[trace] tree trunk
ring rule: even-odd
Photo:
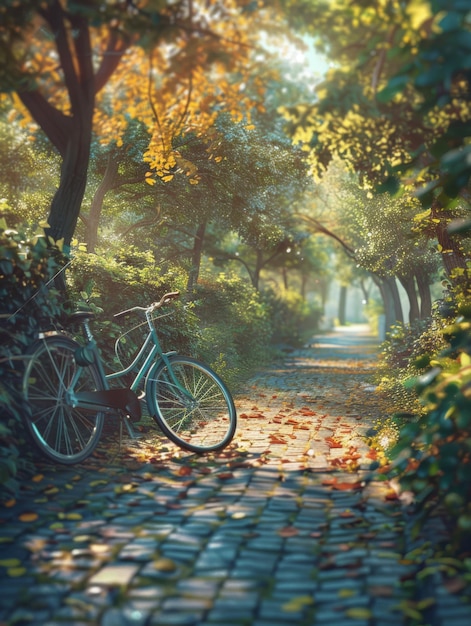
[[[254,288],[258,291],[259,290],[260,276],[263,266],[264,266],[263,253],[260,249],[256,249],[256,262],[254,270],[252,276],[252,284]]]
[[[386,332],[395,322],[396,318],[393,300],[390,288],[388,286],[385,279],[377,277],[376,275],[372,275],[373,282],[375,283],[379,290],[383,303],[384,312],[385,320],[385,328]]]
[[[87,251],[94,254],[98,240],[98,230],[100,218],[103,206],[104,198],[108,191],[112,189],[115,183],[118,170],[118,161],[110,154],[108,158],[107,166],[103,177],[95,193],[90,206],[90,210],[86,220],[86,230],[85,241],[87,245]]]
[[[408,276],[406,277],[402,276],[398,277],[401,284],[406,292],[409,302],[410,307],[409,314],[409,323],[411,324],[416,320],[420,319],[420,313],[418,300],[417,293],[415,286],[414,276]]]
[[[420,315],[421,319],[424,319],[430,317],[432,312],[432,306],[429,276],[422,271],[417,271],[415,276],[417,283],[420,299]]]
[[[392,323],[403,323],[404,321],[403,312],[398,289],[395,278],[391,277],[386,277],[382,279],[387,287],[391,296],[392,300],[393,307],[394,313],[394,319]]]
[[[450,236],[447,229],[450,217],[449,212],[446,212],[437,201],[433,201],[431,213],[431,218],[438,221],[433,222],[435,227],[435,234],[441,249],[441,255],[443,264],[448,277],[453,284],[459,284],[465,280],[467,280],[465,271],[464,273],[460,270],[466,270],[467,266],[466,258],[458,239]],[[454,273],[457,269],[461,271],[457,274]]]
[[[339,324],[343,326],[346,324],[346,314],[347,292],[347,288],[345,285],[341,285],[340,288],[339,299],[338,314]]]
[[[281,269],[282,274],[283,284],[285,290],[288,290],[289,286],[288,285],[288,274],[287,269],[284,265]]]
[[[188,278],[187,289],[190,294],[193,291],[198,281],[201,263],[202,253],[207,223],[206,221],[198,225],[194,238],[191,259],[191,267]]]
[[[60,0],[41,4],[39,11],[56,45],[58,58],[69,100],[70,111],[66,114],[49,102],[37,88],[30,91],[18,91],[18,95],[36,122],[59,152],[62,158],[59,186],[52,201],[48,220],[49,228],[45,231],[55,241],[62,240],[67,253],[77,223],[86,185],[92,133],[92,122],[95,104],[95,95],[107,82],[119,63],[128,43],[117,29],[110,29],[107,47],[102,56],[100,65],[95,69],[93,59],[93,54],[87,18],[79,14],[65,11]]]
[[[301,295],[304,301],[305,299],[306,301],[306,295],[308,280],[308,276],[305,272],[301,272]]]

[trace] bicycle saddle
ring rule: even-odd
[[[69,315],[67,321],[69,325],[79,324],[95,319],[95,314],[90,311],[78,311]]]

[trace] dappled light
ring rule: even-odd
[[[211,622],[230,611],[234,623],[251,622],[275,613],[283,619],[305,625],[323,623],[327,616],[343,619],[380,621],[385,605],[400,624],[414,615],[424,617],[464,590],[466,570],[450,563],[438,598],[429,591],[428,601],[418,600],[422,572],[441,570],[442,560],[430,552],[431,538],[434,545],[447,541],[446,529],[439,517],[433,517],[415,540],[410,534],[416,519],[394,484],[386,480],[379,451],[369,445],[365,432],[381,414],[368,386],[378,344],[372,337],[356,335],[354,330],[343,329],[339,346],[339,332],[322,339],[323,348],[305,347],[292,352],[287,360],[258,373],[236,399],[240,422],[234,441],[222,451],[202,456],[182,451],[163,437],[149,439],[144,427],[140,441],[116,440],[116,429],[109,429],[94,455],[82,465],[66,470],[50,464],[38,464],[38,473],[23,483],[20,498],[3,503],[1,539],[4,551],[0,560],[11,593],[1,606],[27,621],[41,611],[56,618],[104,620],[132,614],[136,623],[167,624],[177,615],[188,624]],[[36,575],[48,589],[50,602],[45,604],[32,592],[27,609],[15,604],[16,593],[29,594],[21,581]],[[351,336],[357,359],[343,351]],[[337,364],[334,370],[324,360],[325,354]],[[14,557],[18,548],[23,549],[23,558]]]
[[[0,18],[0,625],[201,626],[348,626],[468,626],[470,620],[471,540],[471,5],[463,0],[106,0],[2,0]]]

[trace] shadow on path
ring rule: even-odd
[[[24,483],[20,496],[0,509],[0,624],[136,626],[284,626],[295,625],[364,626],[402,625],[469,626],[469,597],[453,576],[442,577],[433,544],[447,537],[439,519],[431,521],[429,537],[410,539],[412,519],[383,475],[370,469],[377,457],[364,435],[381,412],[376,406],[370,380],[378,344],[363,327],[349,327],[315,339],[310,346],[290,352],[284,361],[256,374],[236,400],[240,424],[233,444],[220,454],[203,457],[183,453],[163,439],[142,441],[119,449],[110,443],[85,464],[71,469],[42,464],[36,476]],[[422,575],[427,568],[436,572],[432,577]]]

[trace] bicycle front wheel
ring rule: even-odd
[[[175,355],[168,356],[169,367],[161,360],[149,374],[146,386],[146,398],[154,418],[166,436],[179,446],[193,452],[201,453],[219,450],[227,446],[234,436],[237,420],[235,407],[231,394],[222,379],[208,366],[190,357]]]
[[[82,368],[75,362],[75,353],[80,344],[68,337],[60,335],[50,335],[38,341],[27,362],[23,380],[23,396],[27,406],[25,422],[33,440],[43,454],[56,462],[68,465],[81,462],[91,454],[99,441],[103,426],[104,416],[103,412],[90,412],[78,407],[72,406],[68,399],[69,386],[75,381],[73,391],[94,391],[102,388],[98,369],[94,364]]]

